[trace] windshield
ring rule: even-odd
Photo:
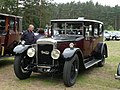
[[[75,35],[73,36],[78,35],[83,35],[83,23],[79,22],[54,22],[56,23],[52,23],[53,36],[57,36],[66,35]]]

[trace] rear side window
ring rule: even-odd
[[[95,23],[94,26],[93,31],[94,29],[94,36],[98,36],[99,32],[99,24]]]
[[[99,24],[99,35],[102,35],[103,33],[103,25],[101,24]]]
[[[19,19],[17,18],[15,22],[16,24],[16,29],[19,33]]]
[[[85,26],[85,36],[87,37],[91,37],[92,35],[92,30],[93,26],[91,25],[87,25],[89,26]]]

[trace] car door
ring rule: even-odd
[[[94,35],[93,40],[93,50],[95,50],[99,42],[103,42],[103,25],[98,23],[94,23],[93,32],[93,37]]]
[[[9,17],[9,26],[6,37],[5,38],[5,47],[8,52],[9,49],[9,51],[13,48],[14,40],[15,42],[18,36],[17,35],[16,29],[15,31],[16,23],[15,25],[16,21],[15,23],[15,17]]]
[[[90,57],[93,50],[93,30],[92,25],[89,25],[85,26],[84,30],[85,28],[85,35],[83,47],[84,49],[83,48],[84,52],[83,50],[84,56],[85,58],[89,57],[89,55]]]
[[[8,20],[4,15],[0,15],[0,55],[3,56],[4,52],[5,39],[7,32],[8,24],[7,26]]]

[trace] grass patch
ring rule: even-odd
[[[83,87],[85,87],[86,85],[86,87],[91,89],[92,90],[107,90],[120,89],[120,82],[119,80],[115,80],[114,75],[116,72],[118,63],[120,62],[120,42],[118,41],[109,41],[111,42],[106,42],[108,46],[109,56],[106,60],[106,62],[105,66],[101,68],[99,67],[97,67],[95,66],[87,70],[81,75],[79,75],[77,82]]]
[[[116,72],[117,66],[120,61],[120,41],[108,41],[106,42],[108,46],[109,56],[106,60],[106,63],[104,67],[100,67],[94,66],[80,73],[78,77],[75,85],[69,88],[66,88],[63,83],[62,79],[62,75],[56,75],[52,77],[52,75],[39,74],[33,73],[30,78],[29,78],[25,80],[21,80],[17,79],[15,75],[14,76],[13,64],[14,60],[13,56],[12,58],[5,59],[1,61],[0,62],[0,84],[1,82],[0,88],[2,88],[2,90],[37,90],[72,90],[119,90],[120,88],[120,80],[116,80],[114,77],[114,75]]]

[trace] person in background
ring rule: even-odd
[[[25,42],[25,44],[30,45],[30,44],[34,44],[35,42],[35,36],[33,31],[34,29],[34,25],[30,24],[28,28],[29,29],[24,32],[23,33],[22,38],[21,36],[21,40],[24,40]]]
[[[38,35],[36,35],[36,40],[38,40],[40,38],[45,38],[45,33],[43,28],[40,28],[38,31]]]

